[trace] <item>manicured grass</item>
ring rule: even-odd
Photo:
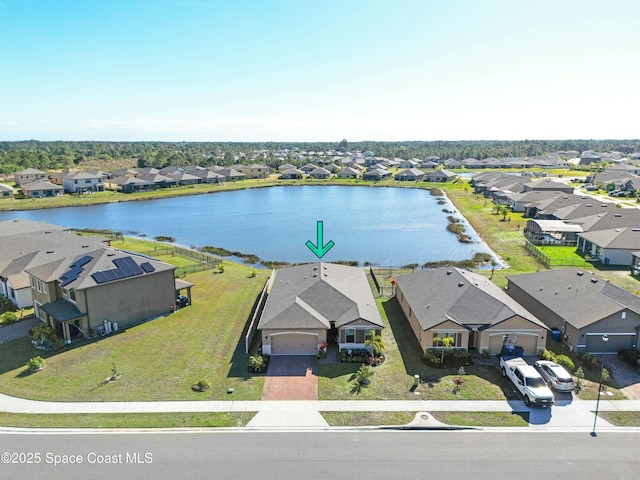
[[[362,388],[355,388],[351,378],[361,363],[338,363],[319,366],[319,399],[324,400],[352,399],[399,400],[417,399],[417,393],[410,391],[414,381],[414,375],[419,375],[422,381],[416,390],[422,399],[457,400],[473,399],[486,400],[499,400],[507,398],[515,398],[497,368],[478,365],[465,366],[464,385],[457,390],[453,380],[457,378],[457,369],[434,369],[422,363],[421,358],[422,352],[395,298],[377,299],[378,306],[385,325],[382,334],[386,349],[386,361],[375,369],[369,386]]]
[[[230,413],[226,412],[194,413],[137,413],[115,414],[57,414],[45,415],[0,413],[0,425],[7,427],[32,428],[178,428],[219,427],[244,427],[256,413],[246,412]]]
[[[444,424],[455,426],[474,426],[497,427],[528,427],[529,413],[527,412],[449,412],[430,412],[432,416]]]
[[[251,279],[252,268],[228,262],[225,273],[202,272],[187,277],[193,284],[193,305],[169,315],[97,340],[76,343],[61,353],[37,352],[26,338],[0,345],[0,391],[13,396],[43,400],[76,401],[125,401],[238,399],[260,400],[265,375],[250,375],[247,369],[248,359],[244,352],[244,334],[252,308],[270,272],[261,270]],[[38,353],[47,359],[47,368],[35,374],[25,375],[24,370],[28,359]],[[190,386],[204,377],[211,380],[212,388],[204,393],[194,393]],[[105,385],[104,380],[111,374],[113,363],[123,378]],[[226,394],[229,387],[234,387],[234,394]]]
[[[411,422],[414,418],[417,412],[350,412],[320,412],[330,426],[371,426],[394,425],[405,425]]]
[[[640,426],[640,412],[636,411],[612,411],[610,412],[599,412],[599,417],[601,417],[606,421],[616,426],[623,427],[636,427]]]

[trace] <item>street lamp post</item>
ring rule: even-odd
[[[596,422],[597,422],[599,406],[602,387],[605,354],[606,350],[606,345],[608,340],[608,336],[606,334],[602,336],[603,343],[603,347],[601,364],[601,368],[599,384],[598,392],[593,429],[590,435],[594,437],[598,435],[596,435]]]

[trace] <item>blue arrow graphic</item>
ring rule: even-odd
[[[308,240],[305,245],[320,259],[336,244],[332,240],[328,241],[325,245],[323,242],[323,221],[317,221],[317,243],[315,244]]]

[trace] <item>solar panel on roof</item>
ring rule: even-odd
[[[72,267],[81,267],[93,260],[93,256],[85,255],[79,259],[74,262],[71,266]]]
[[[97,272],[93,274],[92,273],[92,277],[97,284],[106,283],[108,280],[106,276],[103,272]]]
[[[140,266],[146,273],[150,273],[155,271],[155,267],[151,264],[149,262],[145,262],[140,265]]]
[[[113,281],[119,279],[113,270],[107,270],[103,272],[106,276],[108,280],[109,281]]]

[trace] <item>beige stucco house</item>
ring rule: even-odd
[[[439,338],[452,337],[455,341],[455,348],[471,349],[492,354],[499,354],[504,346],[509,345],[522,348],[525,354],[536,354],[544,350],[548,329],[541,321],[511,298],[487,278],[469,271],[452,267],[444,267],[396,277],[396,297],[418,342],[423,350],[427,348],[439,348]]]
[[[316,355],[322,343],[335,342],[340,350],[360,349],[365,348],[365,340],[373,329],[378,336],[384,326],[364,271],[360,268],[328,263],[314,263],[278,269],[270,281],[271,287],[257,328],[261,336],[263,353],[273,355]]]

